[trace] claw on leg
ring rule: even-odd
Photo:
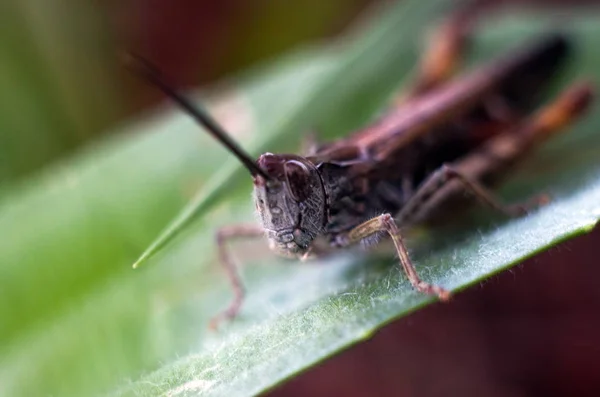
[[[243,287],[240,285],[234,288],[234,298],[229,305],[227,309],[212,317],[209,323],[209,328],[212,330],[216,330],[223,321],[231,320],[236,317],[243,302],[244,296],[245,295]]]

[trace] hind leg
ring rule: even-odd
[[[466,49],[473,22],[473,15],[470,10],[464,9],[448,17],[436,28],[431,36],[420,60],[416,77],[408,91],[400,94],[394,101],[394,105],[399,105],[410,99],[423,94],[437,87],[447,81],[454,73],[460,64]]]
[[[518,126],[501,134],[467,156],[449,165],[445,165],[431,175],[418,189],[403,207],[396,219],[402,224],[412,223],[428,218],[428,214],[432,213],[449,199],[459,197],[465,193],[470,194],[489,207],[509,216],[519,216],[548,201],[547,195],[541,194],[526,202],[513,205],[507,205],[494,195],[483,182],[500,176],[531,150],[578,119],[589,106],[593,96],[592,87],[587,83],[578,83],[571,86],[555,99]]]

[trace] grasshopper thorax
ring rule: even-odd
[[[318,170],[313,163],[305,158],[294,155],[277,155],[265,152],[258,160],[258,166],[268,175],[268,179],[259,174],[254,176],[254,197],[257,210],[269,241],[270,247],[284,256],[301,257],[307,253],[310,244],[323,229],[326,219],[326,204],[324,187]]]

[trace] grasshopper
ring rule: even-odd
[[[573,84],[552,101],[535,111],[541,90],[567,56],[570,46],[565,36],[549,34],[530,44],[511,52],[456,78],[451,77],[465,49],[472,23],[464,14],[457,13],[446,20],[438,29],[426,51],[411,89],[394,101],[387,112],[372,124],[337,141],[312,145],[304,155],[264,153],[255,161],[204,111],[168,84],[154,67],[141,58],[133,56],[130,63],[136,71],[163,91],[239,159],[253,178],[255,203],[262,225],[234,225],[221,228],[216,235],[219,257],[233,288],[234,298],[228,308],[214,318],[211,325],[236,316],[243,301],[244,289],[238,271],[229,254],[228,243],[232,239],[266,237],[272,250],[286,257],[305,259],[323,254],[323,247],[344,248],[360,243],[372,243],[385,234],[393,241],[400,265],[414,289],[447,302],[451,295],[447,289],[427,283],[419,277],[403,240],[403,232],[414,225],[432,220],[454,201],[469,193],[487,206],[509,216],[520,216],[549,200],[543,193],[524,203],[506,205],[488,189],[533,149],[581,115],[592,100],[592,86],[586,82]]]

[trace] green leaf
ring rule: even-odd
[[[114,122],[121,109],[116,80],[119,75],[116,64],[112,60],[114,56],[97,6],[89,2],[66,0],[28,0],[12,1],[2,1],[0,12],[3,33],[0,37],[0,150],[0,187],[11,182],[72,151]]]
[[[213,234],[219,226],[253,219],[249,194],[251,183],[237,164],[224,151],[175,108],[125,128],[124,134],[86,151],[5,194],[0,201],[0,287],[0,395],[20,396],[53,395],[249,395],[259,393],[355,342],[370,336],[377,328],[430,302],[410,288],[392,256],[343,252],[329,260],[299,265],[273,257],[264,246],[236,246],[237,257],[244,260],[244,275],[249,294],[239,318],[214,334],[206,329],[209,318],[226,305],[232,294],[216,261]],[[411,69],[418,52],[417,40],[439,12],[438,2],[404,2],[373,19],[366,30],[357,31],[346,44],[306,49],[264,68],[249,72],[211,98],[210,105],[234,129],[236,136],[256,153],[263,150],[294,150],[303,131],[317,126],[330,138],[357,127],[374,117]],[[542,190],[553,194],[555,203],[519,220],[490,219],[488,211],[477,211],[453,227],[433,230],[408,242],[422,278],[456,290],[464,288],[560,241],[591,229],[600,216],[600,115],[597,105],[584,120],[549,144],[526,162],[499,193],[507,199],[516,200]],[[490,23],[477,39],[470,63],[492,55],[544,29],[544,18],[533,16]],[[579,50],[569,69],[560,79],[562,83],[582,75],[598,80],[600,53],[595,42],[600,30],[594,16],[574,18],[574,40]],[[187,191],[200,188],[177,230],[179,237],[161,249],[147,266],[135,272],[128,266],[188,201]]]

